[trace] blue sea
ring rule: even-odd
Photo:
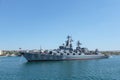
[[[31,62],[27,62],[24,57],[0,57],[0,80],[120,80],[120,56],[113,56],[107,59],[88,60],[83,60],[59,61],[49,61]]]

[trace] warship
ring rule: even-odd
[[[73,49],[72,43],[73,41],[71,37],[72,36],[67,36],[67,41],[65,41],[65,44],[64,44],[57,49],[49,50],[44,50],[44,52],[41,48],[39,51],[31,51],[21,52],[21,54],[25,57],[28,62],[35,61],[50,61],[65,60],[83,60],[94,59],[98,59],[107,58],[110,56],[106,55],[105,55],[99,52],[97,48],[95,51],[90,51],[86,48],[83,47],[82,49],[80,41],[77,41],[77,45],[75,49]]]

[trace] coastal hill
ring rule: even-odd
[[[120,50],[116,50],[112,51],[101,51],[101,53],[108,55],[120,55]]]
[[[19,51],[15,50],[0,50],[0,56],[20,56],[21,55]]]

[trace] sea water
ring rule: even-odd
[[[89,60],[80,60],[62,61],[49,61],[31,62],[27,62],[24,57],[0,57],[0,80],[120,80],[120,56],[114,56],[107,59],[103,59]]]

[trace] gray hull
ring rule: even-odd
[[[43,54],[36,54],[28,53],[24,53],[23,56],[29,61],[52,61],[56,60],[54,61],[59,60],[84,60],[91,59],[95,59],[108,58],[108,56],[104,55],[57,55]]]

